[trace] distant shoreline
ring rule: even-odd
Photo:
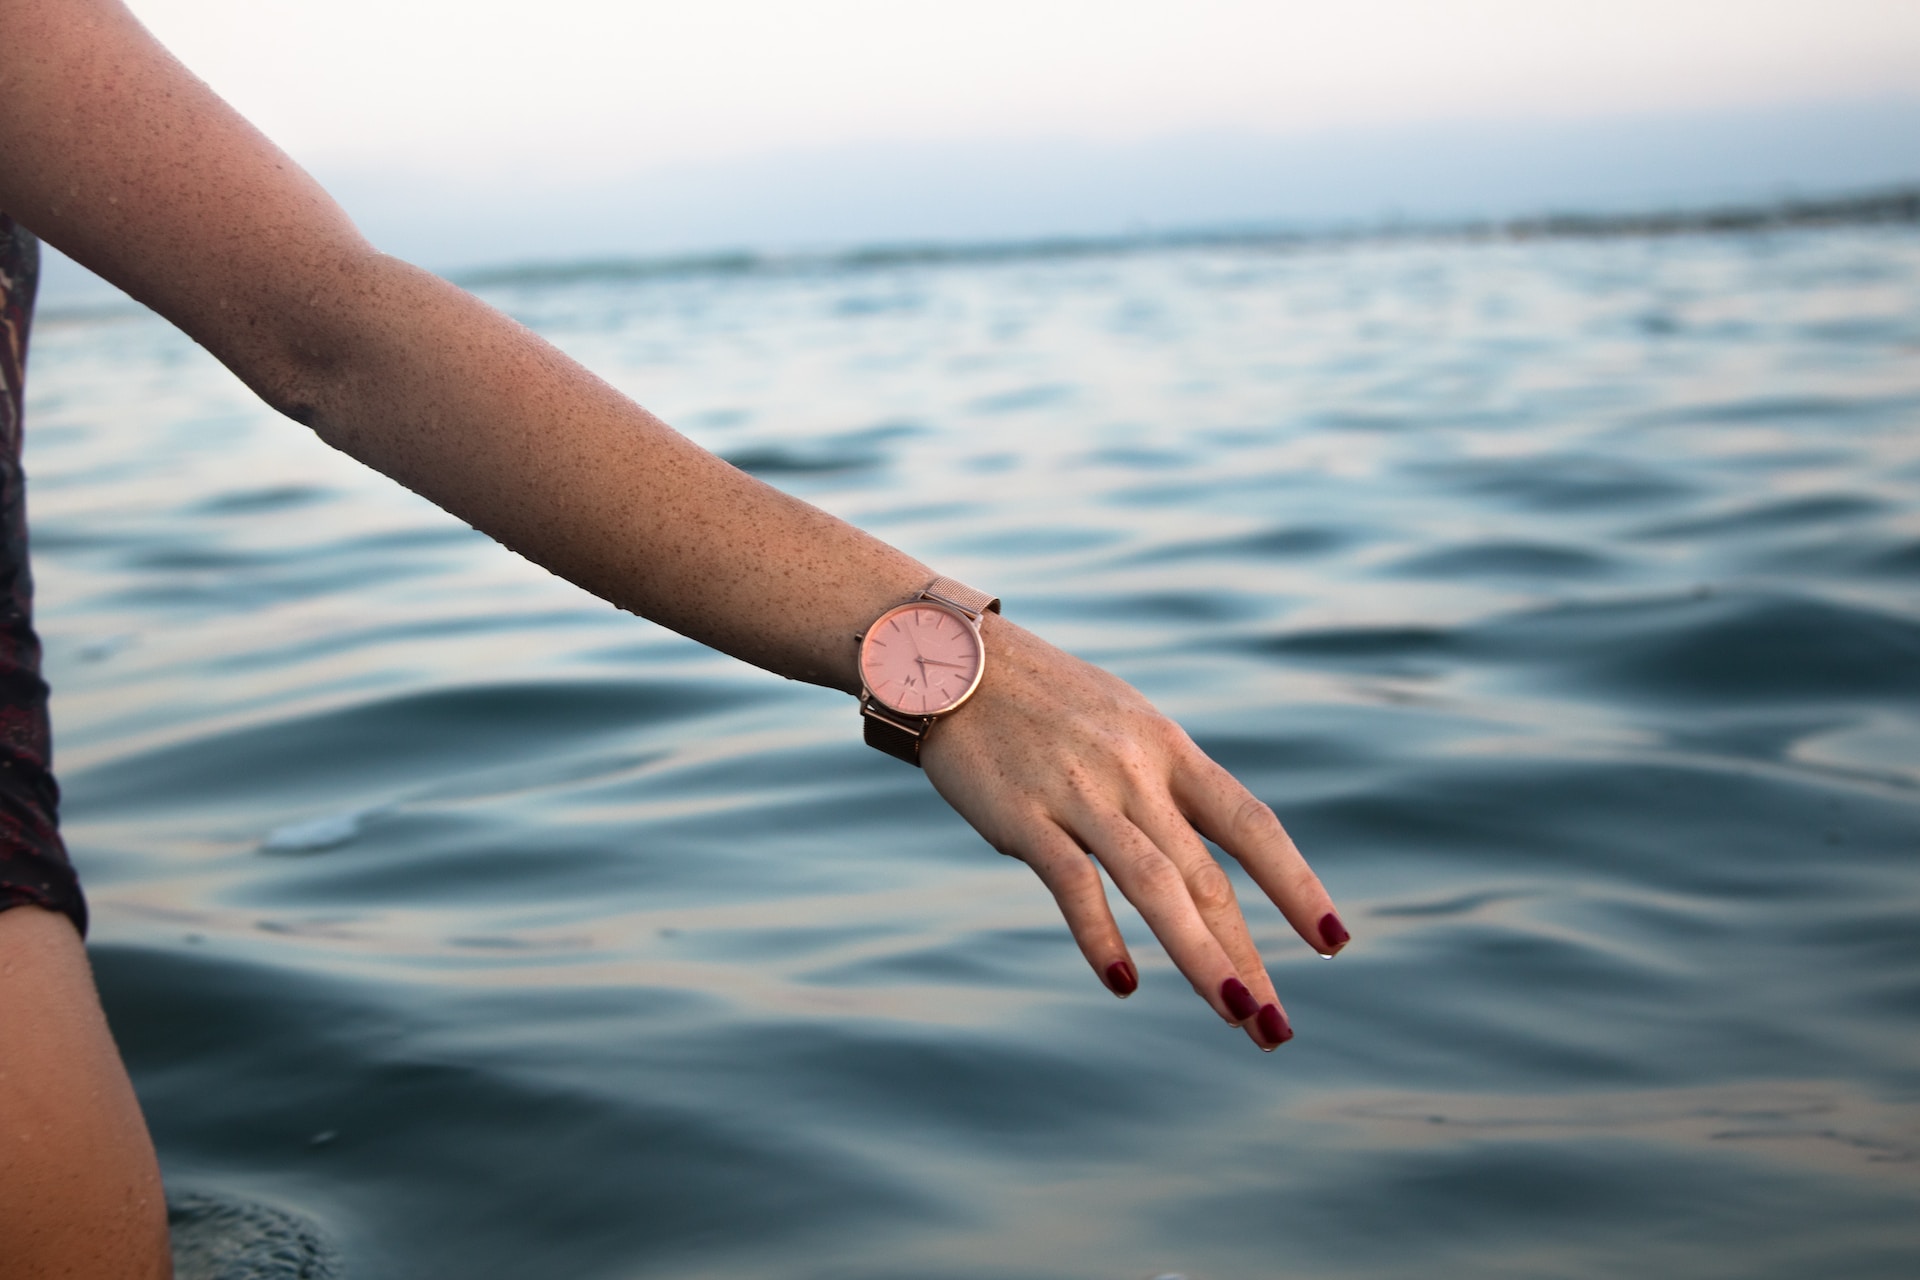
[[[972,241],[908,241],[832,249],[787,251],[738,249],[697,253],[529,262],[446,272],[447,278],[466,288],[560,285],[578,282],[854,272],[906,267],[1112,257],[1181,249],[1300,249],[1406,241],[1515,242],[1542,239],[1600,239],[1707,234],[1736,234],[1846,226],[1920,226],[1920,182],[1853,193],[1707,206],[1603,213],[1558,212],[1499,219],[1442,219],[1333,224],[1311,227],[1242,224],[1111,235],[1068,235]],[[35,323],[85,322],[140,314],[146,309],[109,286],[111,298],[41,305]]]
[[[1102,236],[1057,236],[969,242],[907,242],[821,251],[774,252],[742,249],[693,254],[602,258],[570,262],[535,262],[453,272],[453,282],[471,288],[610,280],[884,269],[904,266],[1003,262],[1024,260],[1114,256],[1181,248],[1286,248],[1406,240],[1522,241],[1535,239],[1656,237],[1691,234],[1732,234],[1837,226],[1920,225],[1920,184],[1824,197],[1791,197],[1769,202],[1607,213],[1556,212],[1503,219],[1415,221],[1316,228],[1216,227]]]

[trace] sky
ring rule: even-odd
[[[133,0],[134,11],[193,68],[295,154],[325,163],[385,162],[466,172],[514,161],[573,171],[609,163],[628,168],[856,143],[1066,137],[1113,142],[1222,130],[1284,135],[1400,122],[1523,117],[1572,119],[1920,93],[1920,4],[1903,0],[1343,0],[1340,4],[1231,0],[806,0],[710,0],[673,4],[610,0]]]
[[[746,244],[785,245],[1113,231],[1206,223],[1534,212],[1548,206],[1689,202],[1920,179],[1920,0],[1265,0],[808,0],[511,0],[129,0],[135,13],[196,72],[331,187],[381,245],[440,267],[501,259],[667,252]],[[498,232],[502,213],[521,228],[511,245]]]

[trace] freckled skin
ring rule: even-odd
[[[625,608],[785,677],[857,692],[857,633],[936,576],[927,565],[709,455],[536,336],[450,284],[372,249],[317,184],[169,56],[115,0],[0,0],[0,209],[181,327],[279,411],[548,569]],[[1226,877],[1200,835],[1228,849],[1311,945],[1333,904],[1273,815],[1129,686],[992,614],[983,623],[987,673],[974,697],[929,732],[922,759],[932,784],[997,849],[1027,862],[1051,891],[1096,977],[1131,959],[1107,905],[1098,864],[1136,907],[1201,999],[1266,1049],[1261,1017],[1237,1017],[1221,991],[1237,979],[1262,1007],[1278,1001]],[[127,1206],[127,1231],[86,1230],[0,1177],[0,1280],[43,1275],[138,1277],[166,1275],[157,1174],[137,1110],[100,1098],[130,1096],[106,1033],[74,1024],[55,1049],[23,1055],[18,1037],[0,1034],[0,1074],[34,1076],[48,1127],[29,1140],[0,1124],[0,1165],[24,1188],[71,1176]],[[20,962],[55,966],[64,996],[98,1021],[77,940]],[[79,1173],[50,1156],[53,1133],[82,1134]],[[18,909],[0,914],[0,940],[49,927]],[[17,1009],[6,1016],[54,1018],[58,1009]]]

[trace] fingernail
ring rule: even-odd
[[[1114,994],[1123,998],[1132,994],[1138,988],[1138,979],[1136,970],[1130,962],[1122,960],[1115,962],[1107,967],[1104,975],[1106,984]]]
[[[1335,912],[1328,912],[1319,920],[1319,929],[1326,953],[1330,955],[1338,950],[1350,941],[1350,935]]]
[[[1290,1040],[1293,1035],[1290,1025],[1282,1012],[1276,1004],[1267,1004],[1260,1007],[1257,1017],[1256,1026],[1264,1046],[1270,1050]]]
[[[1255,1014],[1259,1006],[1249,989],[1237,977],[1225,980],[1221,987],[1221,995],[1236,1023],[1242,1023]]]

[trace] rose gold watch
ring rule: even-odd
[[[959,708],[979,686],[984,672],[984,649],[979,622],[984,611],[1000,612],[999,600],[943,576],[936,579],[913,600],[886,611],[861,636],[858,663],[862,684],[860,703],[867,744],[918,767],[922,741],[935,720]]]

